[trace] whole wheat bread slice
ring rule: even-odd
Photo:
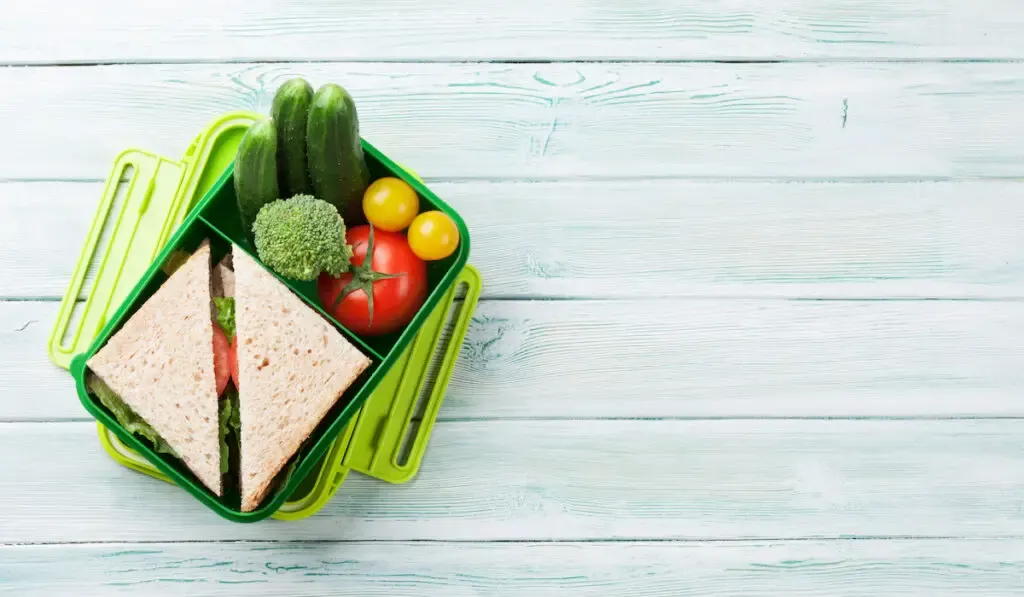
[[[132,410],[148,422],[174,450],[198,479],[219,497],[222,492],[218,414],[219,406],[214,371],[212,322],[210,316],[211,253],[208,243],[204,242],[128,320],[114,336],[87,363],[88,367],[120,397]]]
[[[241,432],[240,465],[241,510],[253,511],[266,495],[275,477],[342,394],[370,364],[370,359],[349,342],[336,328],[242,250],[233,248],[233,261],[235,277],[236,329]]]

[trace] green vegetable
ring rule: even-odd
[[[289,197],[298,194],[312,194],[313,190],[308,171],[306,151],[306,134],[308,115],[314,92],[312,86],[303,78],[296,78],[288,81],[278,88],[273,100],[272,115],[278,134],[277,166],[280,196]]]
[[[216,314],[215,321],[224,332],[230,342],[235,337],[235,301],[233,297],[214,297],[213,299],[216,309]]]
[[[362,197],[371,179],[361,144],[357,112],[353,98],[341,87],[335,84],[328,84],[319,88],[314,95],[307,122],[307,154],[309,171],[316,196],[334,205],[343,217],[352,217],[361,205]]]
[[[277,133],[273,120],[263,119],[252,124],[243,137],[237,149],[233,175],[236,197],[245,230],[250,230],[257,214],[262,206],[279,198],[276,160],[277,146]]]
[[[275,478],[272,482],[273,489],[271,493],[277,492],[278,491],[285,487],[297,467],[298,458],[293,458],[291,462],[285,467],[282,470]]]
[[[237,440],[240,436],[239,399],[237,390],[233,386],[229,386],[220,402],[219,418],[221,463],[221,474],[228,474],[230,467],[230,454],[233,448],[236,452],[238,448]],[[229,436],[232,432],[234,439],[233,446],[229,448]]]
[[[100,401],[112,414],[117,421],[129,432],[146,439],[153,447],[155,451],[168,454],[177,457],[177,453],[166,442],[149,424],[140,417],[104,382],[94,374],[90,374],[86,381],[88,390],[97,397]]]
[[[268,204],[259,211],[253,227],[255,243],[259,257],[265,265],[284,277],[306,281],[315,280],[322,272],[337,276],[347,270],[352,254],[352,247],[346,244],[344,223],[334,206],[320,199],[307,195],[299,195],[286,200],[278,200]]]

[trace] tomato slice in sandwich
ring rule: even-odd
[[[239,387],[238,376],[237,346],[237,345],[231,342],[228,356],[230,375],[236,389]]]
[[[215,323],[213,325],[213,341],[214,369],[217,391],[218,396],[223,394],[226,388],[227,383],[231,375],[231,346],[225,333],[220,326]]]

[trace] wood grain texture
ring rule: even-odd
[[[927,421],[761,420],[619,421],[498,421],[437,424],[419,475],[407,485],[397,486],[351,474],[340,491],[317,515],[303,521],[242,525],[220,519],[178,488],[120,467],[101,452],[92,423],[0,424],[0,453],[37,455],[31,458],[5,458],[0,484],[0,543],[214,540],[218,539],[427,540],[772,539],[858,537],[1021,537],[1024,533],[1024,421]]]
[[[88,234],[103,191],[104,183],[0,183],[0,234],[4,239],[0,251],[0,269],[0,294],[5,298],[61,298],[66,291]],[[90,278],[82,294],[84,299],[91,286]]]
[[[170,5],[113,0],[103,2],[104,11],[69,6],[60,0],[44,0],[30,3],[10,2],[0,23],[0,63],[74,63],[95,61],[270,60],[625,60],[648,59],[675,60],[890,58],[1022,58],[1024,51],[1019,32],[1024,23],[1024,9],[1014,0],[951,0],[940,2],[853,0],[825,4],[811,0],[675,0],[635,0],[628,3],[530,0],[508,3],[449,0],[428,2],[329,0],[278,2],[270,0],[213,3],[187,0]]]
[[[245,108],[268,112],[272,93],[287,78],[301,73],[317,84],[332,80],[347,86],[359,104],[363,135],[399,161],[431,178],[681,177],[796,178],[892,177],[929,178],[1024,175],[1024,120],[1018,117],[1024,94],[1024,64],[581,64],[410,64],[318,63],[290,64],[117,65],[75,68],[24,68],[0,70],[0,89],[18,89],[0,107],[0,179],[100,179],[106,177],[114,157],[126,147],[140,146],[173,156],[182,154],[194,135],[225,111]]]
[[[0,296],[0,594],[231,594],[359,595],[989,595],[1024,594],[1024,355],[1024,202],[1019,201],[1023,171],[1024,5],[1010,0],[947,1],[664,0],[483,3],[325,0],[155,4],[108,0],[98,6],[40,0],[0,7],[0,66],[0,74]],[[113,157],[132,145],[175,157],[215,117],[234,108],[267,112],[276,85],[294,75],[344,84],[358,100],[365,138],[424,176],[469,222],[485,288],[418,478],[401,487],[354,475],[312,520],[239,525],[221,520],[178,489],[119,467],[105,455],[65,373],[45,360],[45,339]]]
[[[439,416],[443,419],[515,418],[877,416],[1024,416],[1024,353],[1018,347],[1024,332],[1024,302],[675,300],[669,301],[485,301],[476,310]],[[89,417],[76,399],[70,375],[48,362],[44,348],[56,311],[57,303],[0,302],[0,377],[12,399],[0,401],[0,420],[81,419]]]
[[[719,595],[822,597],[945,595],[1011,596],[1024,592],[1024,541],[831,541],[695,544],[565,543],[561,544],[327,543],[143,544],[0,547],[0,558],[8,564],[0,574],[0,594],[14,582],[17,596],[69,594],[85,596],[116,594],[211,596],[261,595],[348,596],[464,596],[629,595],[637,597]]]
[[[885,184],[867,183],[714,183],[662,180],[617,182],[605,181],[435,183],[429,186],[462,215],[471,228],[471,261],[484,275],[484,296],[507,299],[556,298],[716,297],[857,298],[1024,298],[1024,207],[1021,183],[1008,181]],[[63,297],[102,190],[101,183],[0,183],[0,298]]]

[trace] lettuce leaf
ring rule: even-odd
[[[230,469],[230,457],[232,449],[229,445],[229,435],[234,431],[234,450],[238,451],[238,439],[240,435],[240,427],[238,393],[233,385],[229,385],[220,401],[219,420],[221,463],[221,474],[227,474]],[[235,302],[233,297],[213,297],[216,312],[215,319],[217,324],[225,333],[229,341],[233,341],[235,334]]]
[[[279,491],[286,486],[290,478],[294,474],[296,467],[297,469],[298,458],[293,457],[290,463],[281,471],[273,482],[274,486],[272,493]]]
[[[233,341],[235,334],[235,301],[233,297],[215,297],[213,299],[216,309],[216,322],[224,331],[229,341]]]
[[[178,457],[178,455],[162,437],[144,420],[131,409],[108,385],[92,373],[87,379],[87,387],[113,415],[116,420],[130,433],[143,437],[153,445],[155,451]]]
[[[220,401],[219,421],[221,461],[221,474],[228,474],[230,467],[230,454],[233,448],[238,451],[237,439],[240,435],[240,423],[238,397],[238,392],[234,387],[229,385],[223,397]],[[229,446],[229,435],[233,432],[235,439],[234,446]]]

